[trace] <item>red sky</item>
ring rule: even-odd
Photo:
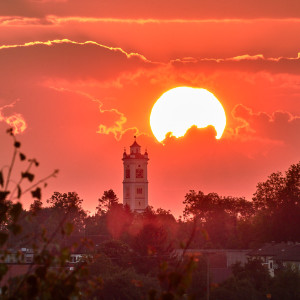
[[[176,216],[182,213],[184,196],[190,189],[201,190],[206,193],[216,192],[221,195],[244,196],[249,200],[255,191],[256,185],[274,171],[283,171],[299,160],[300,104],[300,2],[296,0],[240,1],[236,0],[218,1],[167,1],[29,0],[0,1],[0,164],[5,166],[11,158],[11,141],[5,133],[8,121],[17,120],[27,128],[16,137],[22,142],[22,149],[28,156],[37,158],[40,164],[36,172],[41,178],[56,169],[60,169],[59,177],[50,180],[43,194],[44,201],[55,191],[65,192],[76,191],[84,201],[84,208],[93,212],[103,191],[112,188],[122,200],[122,155],[124,146],[128,149],[136,133],[143,150],[147,147],[149,155],[149,205],[171,210]],[[222,139],[215,141],[212,129],[192,130],[184,137],[170,142],[163,146],[157,142],[151,131],[149,118],[152,107],[162,93],[175,86],[189,86],[206,88],[218,98],[226,111],[227,127]],[[25,208],[31,203],[30,197],[23,197]]]

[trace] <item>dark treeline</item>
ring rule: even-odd
[[[91,216],[82,207],[83,201],[76,192],[63,193],[55,192],[47,201],[48,207],[43,207],[41,200],[35,200],[29,211],[23,210],[20,221],[23,231],[19,236],[10,240],[10,246],[29,247],[34,233],[36,244],[43,230],[52,234],[62,223],[72,223],[72,232],[68,238],[83,237],[89,238],[98,243],[112,239],[121,241],[127,244],[141,255],[145,255],[153,250],[157,255],[161,255],[186,243],[196,226],[196,231],[190,244],[189,248],[215,248],[248,249],[255,247],[267,242],[299,241],[300,233],[300,211],[299,200],[300,162],[290,167],[284,175],[279,172],[271,174],[266,181],[258,184],[252,201],[235,197],[224,197],[214,193],[205,194],[201,192],[191,191],[185,195],[183,218],[175,219],[171,212],[160,208],[156,210],[149,206],[142,214],[133,213],[128,207],[122,205],[113,190],[106,190],[97,202],[96,213]],[[55,234],[55,241],[61,241],[61,230]]]
[[[258,183],[256,192],[251,200],[235,197],[221,196],[215,193],[205,194],[201,192],[190,191],[185,195],[183,217],[176,220],[170,211],[149,207],[142,213],[138,214],[130,211],[129,207],[121,205],[117,196],[110,188],[97,201],[95,215],[90,215],[82,208],[83,200],[76,192],[55,192],[44,204],[41,200],[42,185],[51,177],[56,175],[57,171],[35,183],[32,168],[39,165],[36,160],[28,159],[19,150],[20,144],[9,130],[14,140],[14,155],[6,177],[2,169],[0,173],[0,244],[1,250],[0,273],[1,286],[0,294],[3,299],[145,299],[205,299],[207,295],[207,262],[204,256],[196,258],[186,256],[176,257],[176,249],[186,250],[191,249],[250,249],[271,241],[280,242],[285,241],[300,242],[300,163],[292,165],[283,175],[279,172],[271,174],[265,182]],[[211,292],[210,299],[216,300],[255,299],[265,299],[267,294],[272,294],[272,299],[283,299],[296,300],[300,299],[300,272],[292,269],[279,270],[273,279],[259,261],[250,261],[244,267],[237,265],[233,267],[233,276],[218,286],[208,288]],[[24,261],[20,252],[21,248],[32,249],[34,256],[33,264],[9,279],[9,259],[14,258],[21,265]],[[28,161],[28,166],[16,183],[15,188],[9,189],[10,178],[17,156],[23,161]],[[29,210],[24,210],[19,200],[29,191],[34,200]],[[22,181],[32,182],[32,186],[22,191]],[[75,254],[80,254],[80,259],[72,264],[71,257]]]
[[[235,197],[224,197],[217,194],[191,191],[185,195],[183,218],[175,219],[171,212],[160,208],[156,210],[149,206],[142,214],[131,212],[129,207],[121,205],[117,196],[111,189],[104,192],[97,202],[96,213],[89,216],[82,206],[83,201],[76,192],[63,193],[55,192],[47,202],[48,207],[44,207],[39,199],[35,200],[28,211],[21,211],[18,223],[22,229],[21,233],[10,236],[7,246],[14,249],[27,248],[41,249],[45,242],[45,235],[48,235],[48,248],[51,252],[58,245],[63,249],[68,249],[67,254],[76,253],[93,253],[93,259],[88,268],[91,278],[101,278],[101,284],[93,289],[92,295],[99,299],[143,299],[151,290],[159,291],[162,285],[159,275],[164,264],[176,268],[176,260],[173,250],[187,247],[196,249],[213,248],[249,249],[273,241],[299,241],[300,233],[299,181],[300,177],[300,163],[290,166],[285,174],[277,173],[271,174],[266,181],[258,184],[252,201]],[[211,299],[237,299],[242,296],[246,299],[264,299],[266,292],[277,289],[278,277],[272,279],[260,263],[250,262],[244,268],[236,266],[233,271],[233,277],[219,287],[212,290]],[[193,295],[198,299],[206,296],[206,263],[203,257],[194,262],[193,273],[189,279],[190,287],[182,289],[189,295]],[[281,277],[288,276],[293,287],[300,282],[299,273],[291,270],[279,273]]]

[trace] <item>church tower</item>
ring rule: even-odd
[[[124,149],[123,158],[124,175],[123,184],[123,205],[128,205],[132,211],[143,212],[148,205],[148,183],[147,174],[148,154],[146,149],[145,154],[141,154],[141,147],[136,141],[136,136],[134,142],[130,147],[130,153],[128,154],[126,153],[126,149]]]

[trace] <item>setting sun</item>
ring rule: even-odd
[[[220,140],[226,125],[226,117],[225,112],[221,104],[215,96],[205,89],[188,87],[176,87],[166,92],[157,100],[152,109],[150,119],[150,124],[153,134],[160,143],[165,139],[167,133],[171,133],[172,136],[181,137],[194,125],[200,128],[204,128],[210,125],[214,126],[217,133],[216,138]]]
[[[116,299],[133,300],[153,298],[229,300],[244,299],[300,300],[300,44],[300,0],[226,0],[147,1],[45,0],[0,0],[0,299],[47,299],[53,294],[58,299]]]

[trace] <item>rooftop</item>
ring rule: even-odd
[[[135,139],[134,143],[129,147],[141,147],[136,141]]]
[[[277,260],[284,261],[296,261],[300,262],[300,244],[296,244],[294,245],[289,247],[283,251],[277,256],[276,257]]]
[[[260,248],[253,250],[248,253],[248,256],[253,256],[251,257],[260,256],[270,256],[274,257],[275,260],[290,261],[300,261],[300,245],[299,243],[293,244],[295,243],[287,243],[281,242],[283,243],[270,243],[266,244]]]

